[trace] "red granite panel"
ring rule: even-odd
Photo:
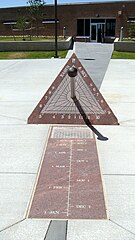
[[[106,209],[100,169],[97,152],[96,143],[93,134],[92,137],[87,139],[83,138],[64,138],[64,134],[62,138],[54,138],[50,135],[47,146],[42,165],[40,173],[35,191],[30,210],[29,214],[29,218],[39,218],[62,219],[106,219]]]

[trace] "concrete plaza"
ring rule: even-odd
[[[1,60],[0,63],[0,240],[65,240],[65,234],[67,240],[135,240],[135,156],[135,80],[135,60],[110,60],[109,65],[105,62],[106,56],[104,52],[99,64],[99,69],[95,68],[95,76],[93,69],[90,64],[92,58],[96,59],[98,54],[92,55],[91,51],[84,52],[83,50],[92,46],[89,42],[81,45],[76,45],[74,51],[81,60],[83,60],[82,64],[87,64],[86,68],[92,78],[97,78],[100,70],[100,62],[103,62],[105,66],[105,72],[102,74],[101,81],[97,83],[98,87],[101,85],[100,91],[107,102],[117,117],[120,125],[116,126],[107,126],[101,125],[96,127],[101,133],[108,137],[108,141],[102,141],[96,140],[103,181],[108,218],[107,220],[68,220],[67,229],[64,233],[65,225],[65,221],[51,221],[51,219],[28,219],[27,214],[38,172],[40,163],[42,158],[46,142],[50,125],[28,125],[27,120],[32,111],[67,61],[67,59],[20,60]],[[82,49],[83,58],[81,55],[80,49]],[[70,57],[70,52],[66,58]],[[51,232],[48,231],[51,227]],[[90,73],[92,70],[92,77]]]

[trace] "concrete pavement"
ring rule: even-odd
[[[76,42],[74,48],[74,50],[82,64],[85,68],[88,73],[91,77],[97,88],[100,88],[109,63],[113,50],[113,44],[109,44],[93,43],[82,43]]]
[[[109,239],[116,240],[131,240],[135,239],[135,172],[134,155],[135,145],[134,141],[135,137],[135,119],[134,115],[135,103],[135,98],[134,94],[135,90],[135,60],[111,60],[107,70],[100,90],[107,102],[114,112],[119,120],[120,126],[96,126],[99,131],[110,139],[104,142],[97,140],[97,145],[103,180],[108,216],[108,220],[69,220],[65,229],[65,225],[58,225],[54,221],[52,227],[50,219],[40,220],[42,219],[27,219],[27,213],[37,175],[48,135],[50,125],[27,125],[27,119],[33,109],[67,61],[66,59],[53,59],[49,60],[20,60],[0,61],[0,160],[0,240],[25,240],[23,239],[42,240],[46,239],[65,240],[56,235],[61,228],[62,234],[65,231],[66,239],[69,240],[103,240]],[[87,47],[91,44],[86,43]],[[51,68],[49,66],[56,66]]]

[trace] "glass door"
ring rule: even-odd
[[[104,24],[97,24],[97,42],[104,42]]]
[[[95,23],[93,24],[92,22],[91,27],[91,41],[94,42],[103,42],[104,36],[104,24],[100,23]]]
[[[97,42],[97,24],[92,24],[91,27],[91,41],[96,42]]]

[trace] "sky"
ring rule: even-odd
[[[28,6],[27,1],[28,0],[0,0],[0,8],[11,7],[24,6]],[[100,2],[107,1],[114,1],[112,0],[57,0],[58,5],[59,4],[70,3],[89,2],[98,2],[102,1]],[[46,4],[54,4],[54,0],[45,0]],[[114,0],[117,1],[121,1],[119,0]],[[132,0],[127,0],[130,1],[134,1]]]

